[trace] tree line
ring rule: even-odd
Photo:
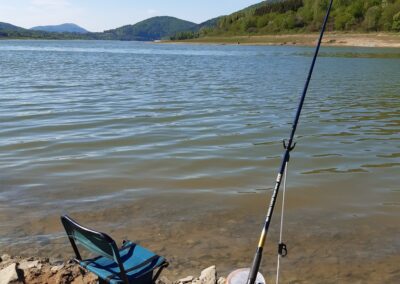
[[[329,1],[330,0],[286,0],[282,1],[268,1],[221,18],[215,27],[209,27],[193,32],[185,32],[177,34],[170,38],[175,39],[187,39],[208,36],[222,36],[258,34],[299,33],[313,32],[318,31],[322,23]],[[327,30],[332,31],[373,32],[385,31],[383,32],[400,32],[400,0],[335,0]]]

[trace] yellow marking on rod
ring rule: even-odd
[[[260,248],[264,247],[265,242],[266,238],[266,234],[265,229],[263,229],[259,242],[258,247]]]

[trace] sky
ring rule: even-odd
[[[129,24],[132,24],[154,16],[172,16],[197,23],[222,15],[226,15],[256,3],[261,2],[261,0],[113,0],[6,0],[0,0],[0,22],[4,22],[26,28],[41,25],[52,25],[66,23],[75,23],[90,31],[96,32],[114,28]]]

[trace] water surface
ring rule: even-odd
[[[283,149],[280,141],[288,136],[292,120],[311,60],[312,48],[300,47],[185,45],[90,41],[0,41],[0,250],[18,254],[52,254],[63,258],[71,254],[58,220],[60,214],[68,213],[119,238],[127,237],[152,244],[157,230],[160,250],[175,261],[177,271],[187,271],[218,261],[224,272],[239,264],[244,266],[250,261],[259,229]],[[359,257],[367,266],[372,254],[378,262],[400,254],[399,227],[395,221],[400,215],[400,190],[398,183],[400,160],[400,59],[385,54],[395,54],[397,50],[361,48],[322,48],[323,56],[318,60],[296,139],[298,143],[290,164],[288,223],[292,230],[288,235],[298,239],[299,247],[312,249],[309,233],[321,241],[331,237],[334,223],[338,235],[337,246],[347,253],[349,241],[361,251],[368,247],[371,255]],[[352,226],[363,232],[359,246],[353,242]],[[329,252],[326,267],[331,265],[329,257],[351,259],[350,255],[339,257],[337,249]],[[316,259],[298,249],[298,259]],[[390,242],[390,251],[383,250],[379,238]],[[175,243],[173,239],[180,236],[189,240],[187,244]],[[189,248],[198,254],[190,257],[184,252]],[[345,273],[348,263],[337,264]],[[371,226],[378,217],[380,226]],[[353,58],[349,54],[368,54]],[[236,247],[227,257],[232,245]],[[377,236],[368,242],[368,236]]]

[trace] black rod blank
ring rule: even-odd
[[[323,24],[309,72],[297,110],[293,124],[289,140],[284,144],[285,150],[279,172],[277,177],[276,182],[266,217],[265,221],[254,258],[247,283],[248,284],[254,284],[258,273],[262,257],[263,250],[272,217],[276,203],[276,202],[286,165],[289,160],[290,154],[294,147],[295,146],[294,139],[303,106],[311,79],[322,41],[323,36],[326,28],[333,2],[333,0],[330,0],[330,4],[329,4]]]

